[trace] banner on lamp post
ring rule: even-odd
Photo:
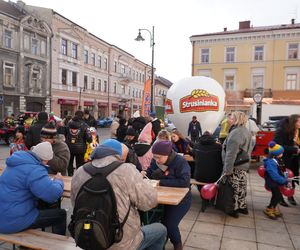
[[[144,90],[142,102],[142,113],[141,115],[145,117],[149,116],[149,115],[151,111],[151,81],[150,79],[146,81],[144,86]]]

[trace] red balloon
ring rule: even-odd
[[[208,184],[204,185],[201,189],[201,197],[207,200],[211,200],[212,199],[216,196],[217,190],[217,184],[213,183]]]
[[[289,169],[287,168],[284,170],[288,172],[288,178],[293,178],[294,177],[294,173]]]
[[[279,188],[281,192],[284,196],[289,197],[293,196],[295,192],[294,188],[285,186],[280,186]]]
[[[265,167],[262,165],[258,167],[257,171],[260,177],[264,178],[265,174]]]

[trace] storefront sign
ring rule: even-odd
[[[78,100],[74,100],[64,99],[58,99],[58,104],[67,105],[78,105]]]
[[[108,103],[102,102],[98,102],[98,107],[107,107],[108,105]]]
[[[92,101],[84,101],[84,106],[94,106],[94,102]]]

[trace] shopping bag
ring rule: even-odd
[[[230,177],[228,176],[224,176],[219,183],[218,194],[217,192],[216,203],[216,208],[221,210],[225,212],[226,213],[230,213],[234,212],[234,198],[233,200],[234,191],[232,186],[230,182]]]

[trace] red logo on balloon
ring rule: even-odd
[[[218,111],[219,109],[219,100],[217,96],[208,93],[206,90],[202,89],[194,89],[191,93],[191,94],[180,99],[179,108],[180,106],[180,111],[181,113],[190,112],[195,112],[214,111]]]
[[[168,99],[166,99],[165,104],[165,112],[168,114],[173,114],[174,112],[172,102],[172,100]]]

